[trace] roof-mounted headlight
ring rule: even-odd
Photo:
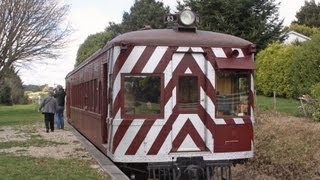
[[[188,9],[187,10],[183,10],[182,12],[175,14],[170,14],[166,16],[165,15],[164,21],[169,24],[167,25],[172,25],[173,29],[180,31],[191,32],[196,32],[196,27],[199,22],[199,17],[192,11]]]
[[[185,10],[181,12],[179,18],[181,23],[186,26],[189,26],[194,24],[196,20],[196,16],[195,13],[190,10]]]

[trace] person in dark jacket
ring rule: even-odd
[[[66,94],[62,86],[58,84],[54,92],[54,96],[57,101],[58,107],[55,115],[56,123],[58,129],[64,129],[64,112],[65,98]]]
[[[46,130],[47,134],[49,131],[50,128],[52,133],[53,131],[54,133],[54,115],[57,109],[57,102],[55,98],[53,96],[53,91],[49,91],[48,94],[48,96],[42,101],[40,105],[39,110],[41,110],[44,115],[44,118]]]

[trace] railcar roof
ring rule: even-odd
[[[150,30],[144,30],[129,32],[118,36],[109,42],[107,46],[124,42],[125,43],[140,45],[151,45],[176,46],[211,47],[241,47],[246,46],[252,44],[252,43],[244,39],[235,36],[222,33],[198,30],[195,32],[182,32],[171,29],[152,29]]]

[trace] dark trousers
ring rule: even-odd
[[[52,132],[53,130],[54,132],[54,114],[52,113],[44,113],[44,117],[46,129],[48,131],[50,128]]]

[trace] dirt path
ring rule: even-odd
[[[75,136],[70,130],[69,124],[66,126],[65,130],[57,129],[53,132],[45,133],[44,123],[37,123],[32,125],[14,126],[0,126],[0,142],[14,142],[30,144],[22,147],[13,147],[5,149],[0,149],[0,152],[9,153],[15,155],[23,155],[37,157],[49,157],[57,159],[69,158],[73,158],[92,161],[91,167],[98,168],[99,166],[93,159],[89,153],[85,150]],[[40,147],[36,145],[45,141],[46,145]]]

